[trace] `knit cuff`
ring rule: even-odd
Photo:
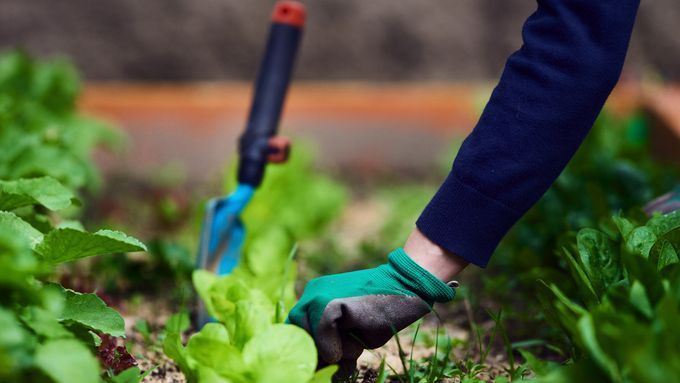
[[[407,287],[426,301],[430,302],[447,302],[452,300],[455,296],[455,289],[449,286],[424,269],[411,259],[401,247],[388,254],[389,263],[399,274],[402,278],[402,282],[408,285]]]

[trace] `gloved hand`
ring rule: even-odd
[[[321,277],[310,281],[307,285],[301,298],[289,314],[287,322],[303,327],[313,336],[319,353],[320,365],[339,364],[339,375],[351,374],[356,366],[356,361],[364,349],[370,349],[382,346],[395,334],[431,311],[434,302],[448,302],[454,298],[455,290],[418,265],[400,248],[390,253],[388,263],[375,268]]]

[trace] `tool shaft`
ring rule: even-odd
[[[299,3],[291,1],[284,1],[277,3],[273,13],[271,26],[263,60],[258,75],[246,129],[239,141],[239,160],[238,179],[239,183],[257,187],[261,183],[266,165],[269,148],[269,139],[276,134],[288,87],[290,82],[304,24],[304,7]]]

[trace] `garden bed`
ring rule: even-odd
[[[37,62],[18,52],[0,59],[0,254],[2,297],[0,312],[0,380],[43,383],[227,382],[232,383],[330,383],[335,365],[316,371],[317,353],[313,339],[304,329],[283,323],[307,281],[317,276],[371,267],[384,263],[386,254],[403,244],[417,217],[447,172],[451,159],[411,161],[412,173],[399,166],[377,178],[378,161],[385,170],[390,157],[368,155],[358,164],[344,164],[321,144],[321,156],[300,147],[285,166],[268,168],[266,178],[242,216],[249,233],[238,264],[231,274],[220,277],[193,266],[205,199],[235,189],[233,166],[209,183],[167,172],[153,178],[143,165],[136,174],[123,167],[102,177],[90,159],[96,147],[121,145],[120,136],[102,122],[79,114],[75,107],[79,89],[76,73],[65,62]],[[566,382],[593,379],[603,382],[668,382],[680,375],[676,349],[680,332],[673,330],[680,318],[680,213],[671,209],[680,197],[679,168],[661,163],[651,155],[653,136],[649,112],[624,115],[618,107],[602,113],[582,147],[547,193],[515,226],[500,245],[485,272],[471,267],[462,276],[456,299],[405,330],[383,348],[363,354],[355,382],[505,382],[527,380]],[[202,147],[173,143],[187,134],[180,110],[171,118],[178,123],[174,139],[144,107],[163,112],[186,96],[168,89],[170,97],[133,98],[122,110],[140,106],[133,118],[152,125],[146,132],[141,124],[130,131],[139,155],[155,157],[159,146],[186,149],[189,155]],[[362,89],[368,95],[385,97],[385,104],[402,111],[393,117],[423,119],[408,101],[451,95],[450,90],[428,87],[410,92],[405,85],[391,100],[382,89]],[[350,99],[358,87],[353,87],[336,100],[346,113],[374,122],[392,109],[371,109]],[[301,105],[324,111],[319,96],[329,89],[311,86],[307,98],[300,96],[292,112],[312,113]],[[189,321],[200,298],[214,321],[197,330]],[[200,121],[207,121],[225,111],[207,100],[224,92],[208,89]],[[411,140],[377,126],[371,146],[387,137],[406,147]],[[450,110],[431,105],[434,124]],[[651,209],[641,210],[652,198],[672,190]],[[329,171],[329,163],[335,162],[345,170]],[[444,137],[431,135],[424,143]],[[199,166],[191,172],[208,172]],[[142,241],[122,232],[135,233]],[[225,186],[213,186],[225,178]]]

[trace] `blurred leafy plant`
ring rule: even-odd
[[[191,284],[191,275],[195,267],[194,255],[190,249],[183,243],[174,239],[158,238],[148,242],[148,252],[141,256],[134,254],[115,254],[111,256],[99,258],[90,264],[87,274],[80,273],[69,275],[69,281],[86,286],[96,286],[106,293],[114,297],[133,293],[164,297],[181,307],[187,305],[194,296]]]
[[[517,224],[500,245],[492,261],[491,268],[499,270],[506,274],[520,275],[510,283],[525,282],[532,284],[537,277],[548,275],[557,281],[560,273],[566,269],[566,265],[553,256],[554,250],[560,248],[560,242],[572,239],[574,232],[586,227],[595,227],[614,213],[620,211],[630,212],[643,206],[653,198],[671,189],[678,181],[678,170],[660,164],[651,158],[646,138],[646,122],[643,116],[633,115],[625,119],[618,119],[605,112],[601,114],[587,138],[575,156],[547,193]]]
[[[64,63],[37,63],[21,53],[10,53],[0,57],[0,271],[0,382],[19,382],[93,383],[103,381],[100,365],[94,354],[102,336],[123,337],[125,333],[123,318],[94,294],[83,294],[50,282],[56,268],[65,263],[101,254],[146,250],[143,243],[120,232],[105,230],[86,232],[78,221],[63,220],[61,213],[78,202],[76,195],[78,188],[90,185],[96,180],[96,173],[88,161],[89,151],[99,135],[100,124],[87,122],[74,114],[74,105],[77,92],[77,78],[72,68]],[[130,382],[140,382],[142,374],[135,368],[123,372]],[[121,381],[115,374],[106,374],[108,380]],[[140,379],[130,380],[137,372]]]
[[[12,51],[0,55],[0,179],[30,178],[49,175],[74,191],[84,187],[96,188],[99,182],[98,174],[90,158],[91,152],[96,145],[102,144],[115,145],[122,138],[101,121],[79,115],[76,111],[76,102],[80,92],[80,81],[74,68],[64,60],[36,61],[22,52]]]
[[[644,115],[634,114],[626,118],[616,118],[605,111],[600,116],[582,146],[560,176],[539,202],[519,221],[501,243],[482,280],[484,295],[505,303],[506,320],[518,321],[513,334],[517,337],[541,337],[549,340],[560,339],[561,334],[552,327],[540,327],[540,334],[535,333],[536,326],[529,325],[543,320],[543,315],[535,299],[535,280],[540,279],[549,280],[567,293],[574,293],[578,288],[569,277],[569,266],[555,251],[575,240],[576,232],[585,227],[596,227],[618,211],[626,212],[629,216],[644,217],[640,207],[656,196],[665,193],[677,184],[679,172],[654,160],[650,153],[647,137],[646,121]]]
[[[37,212],[44,209],[53,213],[49,207],[59,210],[70,206],[74,197],[71,191],[53,178],[36,178],[0,182],[0,267],[3,271],[0,281],[3,293],[0,299],[0,320],[4,323],[0,330],[0,381],[34,381],[36,374],[45,374],[54,382],[100,382],[99,366],[93,352],[101,333],[117,337],[125,336],[123,318],[94,294],[82,294],[47,282],[57,265],[96,255],[145,250],[145,246],[139,241],[120,232],[105,230],[89,233],[77,228],[51,225],[48,219],[56,217],[42,215]],[[55,188],[33,189],[28,192],[9,186],[27,182],[33,184],[43,183]],[[28,223],[41,218],[43,223],[39,229]],[[73,366],[67,369],[65,362]]]
[[[680,211],[662,216],[658,214],[643,225],[618,215],[604,225],[601,230],[583,229],[577,234],[576,242],[562,248],[561,256],[569,266],[570,274],[578,289],[576,294],[568,295],[552,282],[541,282],[539,296],[548,319],[564,331],[568,339],[564,349],[572,356],[568,366],[546,370],[539,382],[572,382],[584,377],[603,382],[674,382],[680,374],[680,357],[676,349],[680,338],[676,325],[680,319],[680,222]]]
[[[262,185],[258,189],[242,216],[244,223],[252,235],[248,238],[256,238],[259,231],[266,231],[270,227],[276,226],[284,228],[297,240],[306,239],[320,234],[332,220],[338,216],[344,207],[347,197],[347,193],[344,186],[330,178],[314,170],[314,153],[310,147],[302,145],[291,152],[290,160],[283,165],[268,166]],[[236,166],[232,166],[228,178],[228,189],[233,190],[236,185]]]

